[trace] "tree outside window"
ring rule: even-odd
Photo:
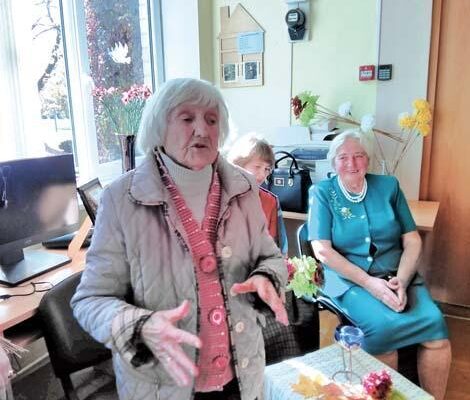
[[[138,0],[120,0],[116,1],[102,0],[85,0],[86,33],[90,73],[96,91],[106,90],[121,94],[127,91],[134,85],[144,85],[151,87],[151,72],[147,12],[146,3]],[[130,132],[115,132],[116,127],[95,98],[94,105],[95,121],[99,162],[103,163],[115,160],[121,157],[118,140],[115,134],[126,134]]]
[[[73,145],[72,124],[71,124],[67,82],[59,4],[58,0],[37,0],[32,2],[32,22],[31,26],[32,46],[35,61],[31,67],[37,87],[41,121],[38,134],[41,134],[45,152],[49,154],[72,153]]]

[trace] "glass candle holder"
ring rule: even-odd
[[[352,352],[362,347],[364,339],[364,334],[361,329],[353,326],[345,325],[341,325],[336,328],[334,336],[336,343],[341,347],[342,363],[342,368],[333,374],[332,379],[338,382],[345,382],[349,384],[361,383],[361,377],[353,371]]]

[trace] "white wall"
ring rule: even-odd
[[[189,77],[200,78],[199,45],[198,6],[198,0],[161,0],[162,16],[163,22],[162,31],[164,47],[165,67],[165,74],[166,80],[181,77]]]
[[[397,131],[397,116],[402,112],[412,112],[412,101],[417,98],[426,98],[427,90],[429,55],[432,15],[432,0],[382,0],[382,11],[380,45],[380,64],[393,64],[393,73],[391,81],[379,81],[377,88],[377,98],[376,111],[377,125],[391,131]],[[418,199],[421,168],[422,144],[423,139],[419,138],[402,161],[396,174],[408,199]],[[395,146],[388,141],[385,145],[389,152],[393,152]]]

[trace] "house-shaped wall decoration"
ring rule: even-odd
[[[230,6],[220,7],[221,31],[219,35],[220,85],[225,88],[232,87],[258,86],[263,85],[263,63],[264,41],[264,30],[246,10],[241,4],[237,4],[232,14],[230,16]]]

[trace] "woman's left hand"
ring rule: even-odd
[[[393,277],[387,282],[387,286],[396,293],[400,303],[399,309],[395,310],[399,312],[403,311],[407,303],[407,297],[406,288],[402,281],[397,277]]]
[[[260,275],[255,275],[241,283],[237,283],[233,285],[230,291],[231,295],[235,296],[239,294],[252,293],[256,292],[261,299],[269,306],[276,316],[276,320],[286,326],[289,325],[287,312],[285,308],[281,297],[277,293],[272,283],[267,277]]]

